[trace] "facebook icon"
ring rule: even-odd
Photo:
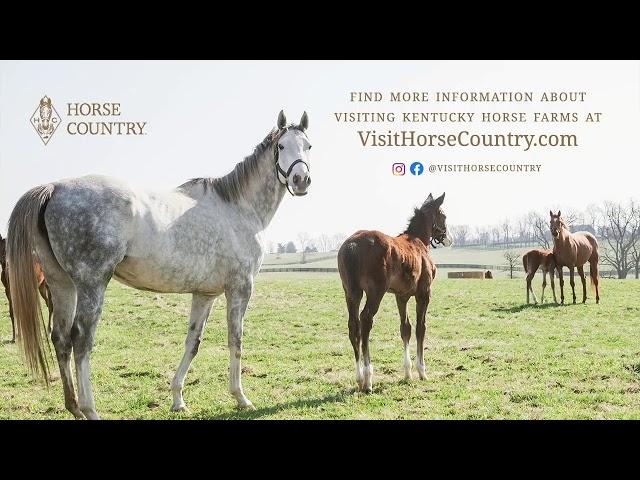
[[[421,162],[415,162],[411,164],[410,169],[411,174],[415,176],[415,175],[419,176],[420,175],[424,172],[424,168]]]

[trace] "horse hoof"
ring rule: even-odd
[[[170,410],[173,412],[184,412],[188,413],[189,411],[186,406],[186,404],[182,403],[183,404],[173,405],[172,406]]]
[[[247,403],[240,405],[239,403],[238,408],[239,410],[254,411],[256,410],[256,407],[249,401],[247,401]]]

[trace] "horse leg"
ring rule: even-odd
[[[552,292],[555,305],[556,304],[558,303],[557,301],[555,289],[554,278],[554,268],[550,268],[549,271],[550,285],[551,283]]]
[[[225,293],[227,300],[228,343],[230,354],[230,373],[229,388],[230,392],[237,402],[238,408],[243,409],[255,409],[251,401],[248,400],[243,391],[241,380],[241,367],[243,320],[253,288],[252,278],[243,283],[227,290]]]
[[[71,332],[78,387],[78,400],[79,408],[88,420],[100,420],[96,411],[91,378],[90,356],[93,346],[96,327],[101,316],[107,282],[93,282],[80,285],[76,284],[77,294],[76,314]]]
[[[64,278],[64,273],[52,283],[50,288],[52,297],[55,298],[51,338],[56,353],[63,389],[65,408],[78,419],[83,419],[84,415],[79,408],[74,388],[70,362],[73,344],[72,339],[72,329],[75,315],[77,290],[69,277]]]
[[[586,281],[583,266],[578,266],[577,269],[581,279],[583,290],[583,302],[581,303],[586,303],[587,294],[586,287]]]
[[[564,280],[562,268],[561,266],[557,266],[557,271],[559,279],[560,286],[561,300],[561,304],[564,304]]]
[[[379,308],[380,303],[383,297],[385,292],[373,291],[368,291],[365,305],[360,315],[362,351],[363,361],[363,370],[364,376],[362,390],[368,393],[372,393],[372,384],[373,368],[370,360],[369,343],[369,338],[373,323],[373,319]]]
[[[542,291],[541,300],[541,304],[544,304],[545,291],[547,283],[547,272],[544,270],[542,270],[543,276]]]
[[[535,270],[533,271],[528,273],[526,278],[527,286],[527,304],[529,304],[529,295],[530,293],[532,294],[534,303],[537,304],[538,302],[532,287],[532,281],[535,275],[536,271]]]
[[[590,265],[590,277],[596,292],[596,304],[599,304],[599,283],[598,262],[598,258],[597,254],[593,255],[589,261]]]
[[[354,352],[356,371],[356,380],[359,388],[362,388],[363,384],[363,372],[361,360],[361,332],[359,314],[358,315],[360,304],[362,299],[363,291],[361,290],[358,292],[345,293],[348,311],[348,317],[349,336]]]
[[[171,384],[173,399],[172,411],[180,411],[186,408],[183,398],[183,389],[184,381],[193,359],[197,354],[202,338],[203,332],[215,298],[215,296],[193,294],[188,333],[185,342],[185,347],[183,356]]]
[[[7,297],[9,306],[9,315],[11,320],[12,326],[12,343],[15,343],[16,339],[15,319],[14,317],[10,288],[8,284],[8,282],[5,286],[5,293]]]
[[[571,267],[569,268],[570,272],[570,283],[572,290],[573,300],[573,304],[576,304],[575,284],[574,275],[574,267]]]
[[[404,348],[404,363],[405,380],[412,380],[412,374],[411,370],[412,368],[410,356],[409,345],[411,334],[411,326],[407,311],[407,304],[410,297],[403,297],[399,295],[396,295],[396,300],[400,318],[400,332]]]
[[[426,330],[426,314],[431,294],[430,288],[428,288],[424,294],[416,295],[416,327],[417,349],[417,355],[416,364],[420,379],[426,379],[424,356],[424,341]]]

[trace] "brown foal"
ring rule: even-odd
[[[378,231],[359,230],[345,241],[338,252],[338,266],[346,299],[349,319],[349,335],[354,351],[356,367],[356,379],[360,390],[371,393],[373,369],[370,360],[369,339],[374,317],[386,292],[394,292],[400,317],[400,332],[404,345],[404,360],[405,378],[411,379],[411,363],[409,351],[409,342],[411,335],[411,326],[407,312],[407,304],[410,297],[415,296],[416,304],[417,369],[421,379],[425,379],[424,342],[426,327],[426,314],[431,295],[431,286],[436,274],[436,267],[430,255],[430,247],[438,243],[448,246],[452,244],[447,235],[446,217],[441,208],[445,195],[435,199],[430,195],[420,208],[415,210],[407,228],[402,234],[392,237]],[[366,294],[366,301],[363,311],[358,313],[364,291]]]

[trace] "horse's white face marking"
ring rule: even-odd
[[[302,196],[306,194],[311,181],[310,172],[310,153],[311,145],[305,133],[296,129],[290,129],[281,136],[278,142],[279,156],[278,162],[282,170],[289,173],[286,181],[293,194]],[[280,180],[284,182],[283,174],[279,173]],[[303,161],[294,164],[298,159]],[[293,164],[293,168],[289,171]]]

